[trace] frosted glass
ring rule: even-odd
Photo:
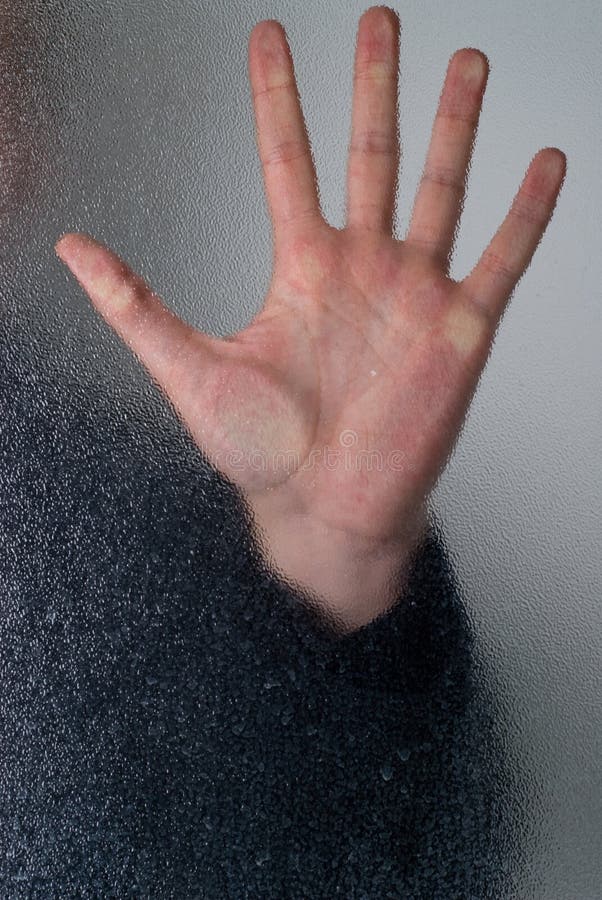
[[[302,673],[286,660],[287,641],[304,643],[312,628],[263,570],[248,542],[238,496],[206,466],[154,385],[98,316],[54,254],[53,243],[66,231],[87,231],[113,248],[186,320],[217,335],[238,330],[258,311],[271,271],[270,230],[254,139],[246,57],[249,29],[262,18],[279,18],[288,32],[317,165],[324,211],[332,224],[342,226],[353,48],[362,2],[262,2],[27,0],[0,8],[0,228],[1,419],[0,432],[0,884],[3,897],[101,896],[238,897],[268,897],[400,897],[388,867],[396,848],[378,840],[401,829],[413,897],[595,898],[602,882],[600,769],[602,613],[601,403],[600,104],[602,20],[596,3],[409,2],[397,7],[402,21],[400,104],[403,151],[397,229],[405,230],[447,61],[459,46],[479,47],[492,64],[453,271],[466,274],[501,219],[534,152],[558,145],[568,157],[568,174],[554,218],[508,309],[456,452],[436,491],[434,507],[462,602],[419,627],[455,688],[429,694],[431,707],[416,713],[423,685],[440,663],[422,663],[420,642],[410,653],[403,694],[392,696],[364,675],[368,664],[351,642],[342,654],[311,643]],[[298,729],[314,732],[323,796],[286,769]],[[357,676],[359,691],[375,691],[373,722],[337,702]],[[399,704],[398,743],[379,745],[379,709]],[[298,706],[319,673],[324,695],[320,724]],[[337,761],[341,746],[368,774],[350,784]],[[339,851],[330,869],[312,835],[327,829]],[[261,653],[270,657],[260,685],[264,706],[248,708]],[[389,822],[381,791],[399,788],[399,820]],[[374,811],[373,822],[352,819],[359,794]],[[249,783],[265,796],[265,811],[245,806]],[[222,841],[224,865],[209,869]]]

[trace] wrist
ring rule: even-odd
[[[425,504],[406,517],[395,531],[385,536],[374,536],[336,528],[307,512],[276,510],[269,500],[262,499],[251,502],[256,536],[269,563],[285,581],[300,590],[341,630],[352,631],[362,627],[390,609],[402,595],[417,550],[427,532],[428,520]]]

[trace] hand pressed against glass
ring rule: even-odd
[[[478,50],[459,50],[450,61],[407,234],[402,242],[392,235],[399,152],[396,115],[399,29],[397,17],[385,7],[373,7],[361,17],[356,50],[352,126],[347,179],[347,221],[345,229],[330,227],[321,214],[314,168],[284,30],[276,21],[261,21],[250,34],[249,63],[259,147],[273,227],[274,261],[271,283],[262,309],[244,331],[222,340],[199,332],[177,318],[117,256],[84,234],[66,234],[57,244],[57,252],[78,279],[101,314],[133,350],[174,405],[192,435],[209,459],[244,491],[266,552],[280,572],[312,595],[347,629],[367,623],[397,599],[413,554],[425,531],[427,498],[452,449],[511,291],[525,270],[550,218],[565,172],[565,157],[552,147],[535,155],[506,217],[472,272],[459,283],[448,277],[448,264],[463,199],[466,176],[488,70],[486,59]]]

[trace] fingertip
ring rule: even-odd
[[[359,21],[364,22],[373,19],[373,24],[375,29],[384,29],[397,28],[400,24],[400,17],[397,11],[390,7],[385,5],[375,5],[364,11],[361,16]]]
[[[249,47],[255,47],[260,50],[264,50],[273,47],[275,42],[281,41],[286,37],[284,28],[278,20],[274,19],[264,19],[255,24],[251,30],[249,37]]]
[[[67,257],[72,257],[77,250],[82,248],[82,245],[89,245],[96,242],[90,236],[84,233],[74,232],[66,232],[56,242],[54,246],[55,251],[60,258],[64,260]]]
[[[388,6],[372,6],[361,15],[358,26],[358,43],[363,51],[369,56],[374,56],[378,58],[382,55],[387,55],[392,52],[399,52],[400,20],[398,14]]]
[[[529,181],[536,186],[540,186],[545,194],[551,196],[556,196],[562,187],[566,174],[566,155],[557,147],[545,147],[536,153],[529,168]]]
[[[57,255],[61,258],[63,257],[66,247],[68,247],[70,239],[73,235],[70,233],[65,233],[56,241],[54,245],[54,249]]]
[[[562,176],[565,174],[567,165],[567,157],[563,151],[556,147],[546,147],[541,150],[540,154],[545,155],[545,163],[550,175],[554,174]]]
[[[489,76],[490,67],[488,58],[484,52],[476,48],[466,47],[458,50],[454,53],[450,61],[458,70],[463,80],[469,84],[479,85],[485,82]]]

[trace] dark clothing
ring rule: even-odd
[[[353,635],[338,637],[286,586],[268,572],[252,547],[238,495],[209,469],[165,409],[157,407],[157,437],[117,413],[100,427],[98,408],[50,386],[5,394],[1,430],[0,687],[0,895],[4,898],[38,897],[253,898],[500,898],[510,892],[519,857],[502,724],[481,690],[475,642],[441,542],[434,529],[417,562],[410,589],[392,611]]]

